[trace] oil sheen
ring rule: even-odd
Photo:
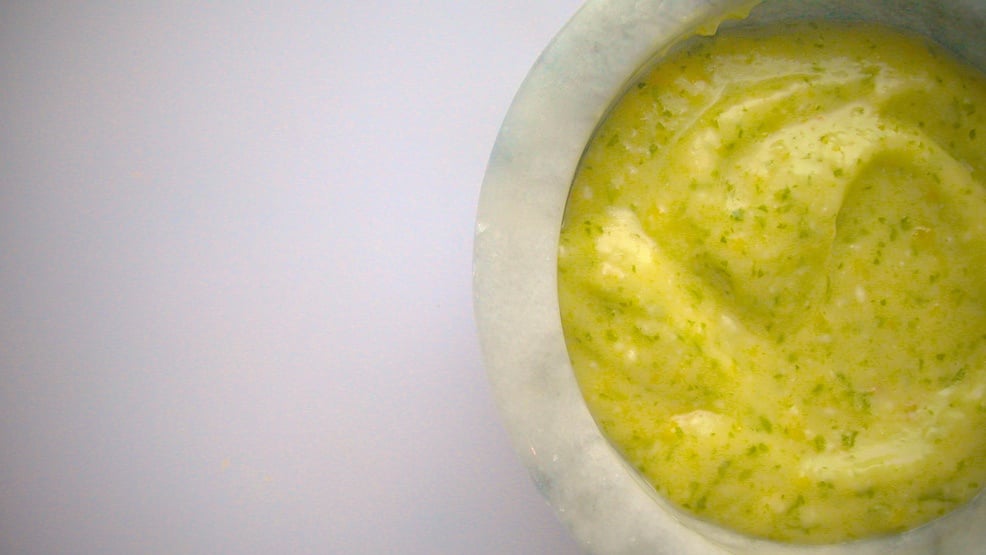
[[[598,130],[584,155],[570,192],[558,252],[559,301],[568,350],[584,397],[601,430],[657,491],[683,510],[752,536],[801,543],[837,542],[903,531],[946,514],[978,495],[986,476],[986,79],[924,39],[869,25],[800,23],[696,38],[667,57],[624,95]]]

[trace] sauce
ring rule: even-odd
[[[682,509],[747,534],[776,540],[809,543],[837,542],[911,529],[970,501],[986,483],[986,95],[986,79],[925,40],[875,26],[798,23],[753,31],[736,30],[696,39],[668,57],[627,93],[601,126],[587,150],[572,186],[560,239],[558,269],[561,315],[570,357],[585,399],[602,431],[658,492]]]

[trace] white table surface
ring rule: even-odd
[[[538,54],[579,5],[579,0],[496,0],[396,2],[332,0],[319,2],[6,2],[0,10],[0,540],[0,554],[270,554],[274,553],[571,554],[580,552],[538,494],[508,444],[482,370],[471,305],[471,252],[475,210],[486,160],[512,96]]]

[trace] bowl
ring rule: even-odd
[[[474,261],[474,304],[484,360],[497,404],[517,451],[541,493],[581,544],[591,553],[692,554],[900,554],[975,553],[986,543],[986,503],[981,495],[963,507],[922,527],[900,534],[839,544],[821,545],[786,544],[748,537],[693,518],[669,505],[631,468],[602,434],[587,409],[568,358],[559,315],[556,258],[560,226],[572,179],[587,143],[612,104],[642,72],[672,46],[697,33],[712,33],[718,26],[757,25],[787,19],[828,19],[877,22],[926,35],[977,67],[986,71],[986,52],[980,32],[986,24],[986,4],[976,0],[932,1],[902,0],[853,1],[847,0],[684,1],[666,0],[589,0],[545,49],[517,93],[500,130],[482,186],[476,226]]]

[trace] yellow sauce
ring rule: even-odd
[[[976,496],[986,478],[986,79],[922,39],[873,26],[801,23],[694,39],[629,90],[597,132],[584,157],[570,193],[559,248],[559,297],[568,350],[584,396],[603,432],[658,492],[686,511],[750,535],[804,543],[837,542],[910,529],[942,515]]]

